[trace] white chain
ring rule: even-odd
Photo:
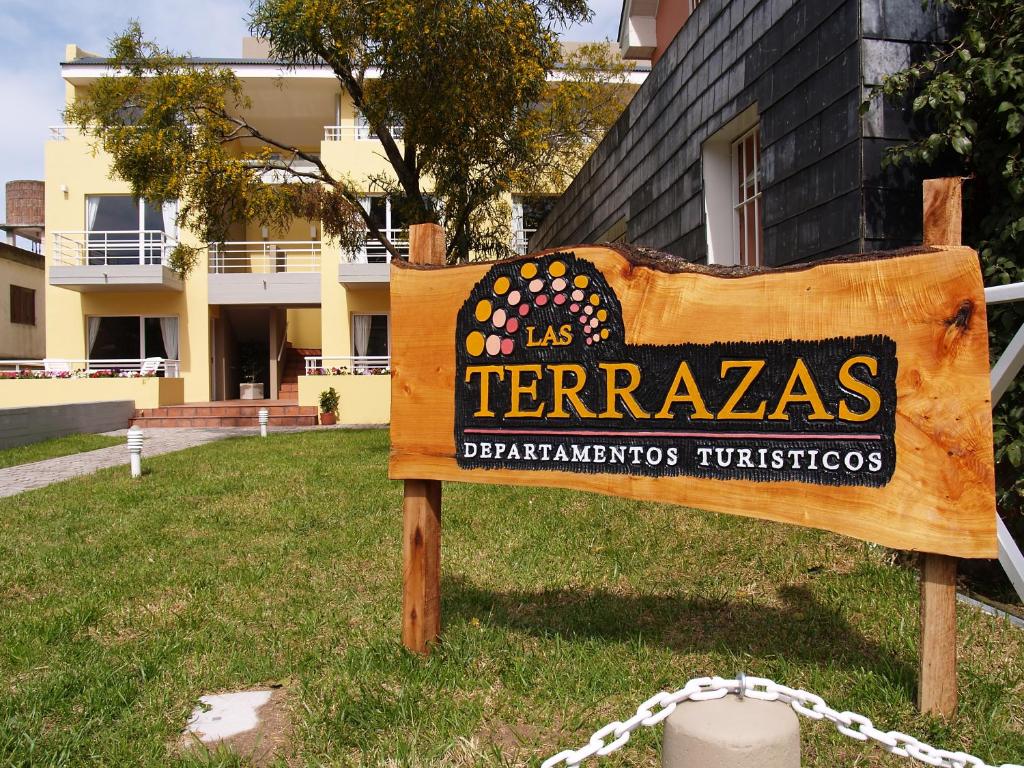
[[[938,749],[898,731],[883,731],[875,727],[870,719],[855,712],[834,710],[818,695],[776,683],[770,679],[757,677],[742,677],[738,680],[716,677],[693,678],[675,692],[661,692],[640,704],[633,716],[624,721],[613,721],[596,731],[580,749],[562,751],[542,763],[541,768],[553,768],[562,764],[569,768],[573,768],[594,755],[605,756],[619,749],[628,742],[633,731],[641,727],[655,726],[670,716],[680,702],[699,701],[722,698],[728,694],[741,694],[752,699],[787,702],[799,715],[814,720],[828,719],[840,733],[858,741],[873,741],[888,752],[939,768],[996,768],[969,754]],[[1020,765],[1006,763],[998,768],[1024,768]]]

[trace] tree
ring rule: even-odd
[[[585,0],[445,0],[429,3],[393,0],[255,0],[250,20],[251,32],[268,40],[274,57],[289,66],[326,64],[379,139],[391,172],[371,180],[408,223],[441,222],[446,230],[449,261],[466,260],[471,254],[505,256],[509,247],[506,195],[529,179],[531,189],[559,190],[618,115],[629,96],[625,66],[597,48],[583,49],[561,64],[557,28],[590,17]],[[110,62],[119,75],[100,78],[67,109],[66,120],[91,136],[114,158],[112,172],[129,183],[134,194],[154,201],[181,199],[179,223],[210,243],[223,240],[230,221],[241,218],[280,227],[296,216],[322,221],[323,233],[349,250],[359,247],[365,235],[377,239],[396,258],[399,251],[359,203],[365,185],[327,168],[316,155],[271,136],[245,118],[250,104],[237,77],[226,67],[197,65],[146,40],[137,22],[112,40]],[[197,254],[181,247],[175,255],[184,270],[195,262]],[[261,178],[270,170],[292,183],[265,185]],[[561,65],[566,87],[548,82],[548,74]],[[579,101],[573,109],[565,102],[570,91]]]
[[[880,88],[885,97],[905,102],[912,98],[912,111],[925,128],[918,140],[893,148],[887,162],[953,166],[971,177],[965,225],[966,240],[979,251],[986,284],[995,285],[1024,281],[1024,5],[1018,0],[945,0],[942,4],[958,15],[962,25],[958,34],[923,57],[922,61],[886,79]],[[1002,398],[994,414],[998,502],[1005,519],[1020,541],[1024,534],[1024,472],[1024,387],[1017,381]],[[989,310],[991,346],[994,360],[1024,319],[1021,306],[1011,304]]]

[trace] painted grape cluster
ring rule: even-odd
[[[494,281],[491,298],[480,298],[474,310],[474,318],[484,328],[471,331],[465,341],[466,350],[471,357],[511,355],[522,341],[515,336],[529,321],[531,311],[552,305],[562,308],[572,325],[574,334],[580,334],[588,346],[607,339],[610,333],[604,325],[608,318],[608,310],[602,306],[601,296],[592,290],[591,279],[586,275],[568,276],[566,264],[558,259],[546,264],[546,275],[535,261],[522,263],[513,277],[501,276]]]

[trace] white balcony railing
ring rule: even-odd
[[[66,141],[72,136],[77,135],[78,131],[77,127],[66,125],[59,125],[55,126],[49,126],[49,139],[53,141]]]
[[[85,266],[168,265],[169,254],[177,244],[176,240],[160,230],[124,230],[120,231],[63,231],[53,233],[54,263],[63,266]]]
[[[176,359],[150,358],[73,359],[61,358],[48,358],[40,360],[0,360],[0,377],[7,378],[12,374],[33,374],[54,378],[88,378],[90,374],[102,371],[114,371],[125,376],[148,375],[170,377],[178,377],[180,373],[180,361]]]
[[[513,250],[520,255],[524,255],[528,252],[529,240],[536,231],[536,229],[524,229],[520,230],[516,230],[513,235]]]
[[[209,262],[209,274],[246,273],[269,274],[289,272],[315,273],[320,271],[321,245],[319,241],[234,241],[230,242],[208,244]]]
[[[379,141],[378,137],[367,124],[357,123],[356,124],[324,126],[324,141],[344,141],[348,140],[363,141]],[[391,127],[392,136],[397,141],[403,141],[403,128],[399,124]]]
[[[388,264],[391,260],[391,253],[375,238],[367,232],[363,247],[354,253],[344,253],[342,259],[351,263],[372,264]],[[404,229],[386,229],[381,231],[397,249],[401,257],[408,258],[409,253],[408,230]]]
[[[306,356],[305,361],[305,375],[327,375],[333,372],[340,372],[356,374],[381,374],[390,372],[391,356]]]

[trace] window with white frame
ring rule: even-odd
[[[763,225],[760,166],[760,129],[756,104],[738,114],[704,142],[701,152],[704,219],[707,242],[707,260],[709,264],[764,266]]]
[[[390,353],[390,337],[389,316],[385,314],[352,314],[352,347],[354,356],[358,358],[386,358]],[[376,364],[385,365],[383,361],[377,359]],[[357,361],[356,366],[362,365]]]
[[[178,202],[155,203],[125,195],[87,195],[85,217],[90,264],[160,264],[169,246],[177,237]]]
[[[165,360],[177,360],[179,352],[178,316],[91,316],[87,318],[88,354],[89,360],[142,360],[152,357],[159,357]]]
[[[407,254],[408,248],[407,242],[408,238],[407,234],[408,226],[404,221],[399,210],[392,206],[391,200],[383,196],[368,196],[361,198],[362,206],[377,227],[398,248],[400,253]],[[364,250],[364,256],[367,263],[385,263],[389,261],[389,253],[380,242],[368,234]]]
[[[515,195],[513,199],[512,208],[513,214],[512,229],[513,241],[512,246],[514,251],[520,254],[525,254],[528,249],[529,240],[554,206],[558,198],[557,196],[527,196]]]
[[[736,223],[737,260],[739,264],[750,266],[762,266],[764,262],[763,257],[763,238],[761,200],[760,159],[760,126],[758,123],[732,144],[732,161],[736,181],[733,207]]]

